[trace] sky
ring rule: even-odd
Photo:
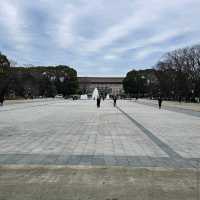
[[[70,66],[76,69],[79,76],[123,76],[132,69],[141,69],[153,67],[165,53],[180,48],[193,45],[200,43],[200,0],[0,0],[0,51],[11,59],[17,61],[18,65],[31,64],[36,65],[57,65],[61,64]]]

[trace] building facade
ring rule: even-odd
[[[92,94],[92,93],[96,87],[100,93],[104,95],[108,94],[113,95],[119,95],[123,93],[123,77],[78,77],[79,82],[79,86],[82,93],[88,94]]]

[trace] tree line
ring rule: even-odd
[[[6,56],[0,53],[0,98],[6,97],[7,98],[25,98],[48,97],[54,97],[58,94],[62,94],[63,96],[67,96],[76,93],[78,89],[78,85],[77,72],[72,68],[64,65],[54,66],[21,67],[11,67],[10,63]]]
[[[200,45],[195,45],[195,46],[178,49],[165,54],[153,68],[142,70],[132,70],[128,72],[123,82],[124,92],[129,96],[138,98],[141,97],[147,97],[156,98],[160,97],[171,100],[187,101],[191,101],[195,102],[200,96]],[[9,61],[7,57],[0,53],[0,98],[4,96],[8,98],[17,97],[29,98],[40,97],[53,97],[57,94],[62,94],[64,97],[78,92],[79,86],[76,70],[67,66],[61,65],[57,66],[17,67],[13,67],[13,62]]]
[[[191,101],[195,102],[200,96],[200,45],[196,45],[191,47],[181,48],[165,54],[156,65],[156,66],[151,69],[145,70],[133,70],[127,73],[123,83],[124,89],[126,93],[132,96],[149,97],[155,98],[160,96],[165,99],[173,100],[186,101]]]

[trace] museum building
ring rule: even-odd
[[[103,94],[118,95],[123,93],[123,83],[122,85],[124,78],[122,77],[78,77],[80,90],[83,92],[81,93],[90,94],[95,90],[93,89],[97,88],[99,92]]]

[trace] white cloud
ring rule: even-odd
[[[188,41],[183,42],[185,43],[175,44],[170,44],[163,48],[164,47],[154,46],[144,47],[143,49],[139,49],[133,57],[134,58],[140,61],[145,60],[143,59],[148,59],[150,55],[155,54],[153,53],[158,53],[163,55],[168,52],[181,48],[182,48],[193,45],[200,43],[200,39],[198,40],[195,38]],[[159,57],[158,56],[157,61],[159,60]]]
[[[28,43],[30,39],[25,31],[26,25],[24,19],[23,13],[17,5],[17,3],[14,4],[12,1],[8,0],[6,1],[1,1],[0,4],[0,27],[2,27],[8,35],[10,41],[11,41],[15,44],[17,49],[23,49]]]
[[[104,56],[104,59],[107,60],[114,60],[118,57],[116,55],[112,54],[108,54]]]
[[[142,18],[142,14],[140,13],[139,15],[138,13],[130,17],[124,21],[118,24],[113,26],[104,32],[103,35],[95,40],[90,42],[86,47],[87,50],[90,51],[97,51],[107,46],[108,46],[119,39],[127,36],[130,32],[143,26],[147,23],[155,19],[154,18],[152,15],[152,17],[148,19]]]
[[[142,66],[153,62],[160,57],[156,57],[156,52],[163,53],[181,47],[199,42],[200,31],[199,24],[200,11],[199,13],[200,0],[107,0],[99,0],[95,1],[87,0],[58,0],[60,1],[48,0],[29,1],[25,0],[0,0],[0,51],[11,52],[17,50],[9,56],[14,56],[22,60],[29,60],[39,64],[51,63],[58,64],[62,63],[75,65],[79,71],[84,72],[84,69],[91,70],[91,74],[98,73],[118,73],[115,70],[126,73],[129,65],[138,65]],[[152,55],[155,56],[152,60]]]
[[[87,0],[82,0],[80,4],[77,7],[76,3],[70,3],[65,5],[60,11],[60,13],[55,14],[56,22],[54,29],[53,35],[57,37],[55,37],[55,42],[57,43],[58,47],[60,47],[64,49],[69,48],[73,48],[75,47],[77,51],[81,49],[82,44],[87,43],[87,40],[79,34],[78,30],[76,30],[76,23],[82,20],[83,17],[89,13],[91,13],[95,8],[100,7],[101,7],[101,3],[99,2],[91,2]],[[86,27],[87,26],[87,22],[85,22]]]
[[[156,0],[143,1],[139,0],[136,9],[131,16],[127,17],[128,18],[121,22],[119,18],[119,24],[115,24],[103,32],[101,36],[94,40],[92,40],[86,45],[85,49],[90,52],[95,52],[99,51],[103,48],[113,44],[120,39],[125,38],[129,36],[129,34],[133,34],[133,39],[130,40],[133,44],[128,47],[129,45],[125,47],[119,47],[119,51],[127,50],[132,48],[136,48],[146,45],[144,44],[149,44],[163,42],[171,38],[179,35],[185,33],[191,29],[185,25],[181,15],[179,16],[177,12],[178,17],[178,23],[173,22],[177,20],[175,18],[174,21],[170,21],[165,17],[171,13],[182,11],[181,9],[187,9],[188,4],[191,4],[191,2],[187,0],[164,1]],[[158,33],[150,38],[142,38],[141,40],[137,41],[134,40],[134,32],[144,29],[148,30],[155,29],[155,26],[159,31],[159,25],[162,29]],[[164,28],[164,22],[167,25]],[[177,23],[180,26],[177,27]]]
[[[165,43],[169,40],[183,35],[189,34],[193,31],[188,27],[183,28],[185,29],[177,29],[175,28],[171,30],[165,30],[156,34],[155,33],[152,37],[146,38],[142,38],[139,40],[132,42],[129,44],[127,44],[124,46],[116,48],[113,48],[112,51],[114,54],[119,55],[124,53],[127,51],[134,49],[138,49],[138,51],[139,55],[141,51],[139,50],[142,48],[146,48],[145,52],[155,51],[155,46],[153,51],[152,45],[160,45]],[[156,52],[158,49],[158,47],[156,47]],[[147,55],[147,53],[144,53],[144,55]],[[159,49],[161,50],[160,47]],[[185,45],[184,43],[183,45]]]

